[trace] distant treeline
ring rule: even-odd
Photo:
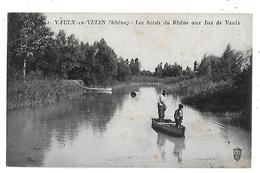
[[[230,80],[234,79],[240,75],[240,74],[244,73],[252,68],[252,50],[247,50],[244,52],[232,49],[230,44],[228,44],[224,52],[221,56],[211,55],[206,55],[205,53],[200,63],[194,61],[193,69],[188,66],[183,70],[183,67],[176,62],[172,65],[167,62],[163,64],[163,62],[159,63],[155,68],[154,72],[147,70],[142,70],[140,75],[149,76],[154,76],[162,78],[165,77],[178,77],[182,76],[197,77],[207,76],[211,80],[215,81],[226,80]]]
[[[128,79],[130,75],[136,75],[140,74],[140,68],[141,64],[137,58],[129,60],[128,59],[124,60],[122,57],[118,57],[112,48],[108,46],[105,40],[95,41],[92,46],[87,42],[80,41],[72,34],[68,36],[62,29],[56,36],[46,25],[46,18],[43,14],[37,13],[9,13],[8,18],[8,81],[12,81],[22,79],[58,78],[59,79],[81,79],[88,85],[103,85],[110,84],[114,81],[124,81]]]
[[[141,71],[141,75],[148,76],[153,76],[161,78],[162,77],[172,77],[187,76],[194,77],[195,75],[195,74],[191,68],[187,66],[185,70],[183,70],[182,66],[176,63],[175,61],[174,65],[172,65],[167,62],[163,65],[162,61],[161,63],[157,65],[154,72],[152,72],[148,70],[143,70]]]

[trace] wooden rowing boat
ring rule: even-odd
[[[97,93],[103,93],[112,94],[112,88],[95,88],[85,87],[81,87],[84,88],[86,92]]]
[[[179,128],[176,127],[176,123],[173,121],[169,119],[164,119],[163,122],[159,122],[158,119],[152,118],[152,127],[155,131],[159,131],[169,135],[172,136],[179,137],[183,137],[185,133],[185,128],[186,127],[182,126]]]

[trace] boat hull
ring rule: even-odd
[[[159,131],[168,135],[176,137],[181,137],[185,136],[185,128],[186,127],[182,126],[179,128],[177,128],[175,122],[169,119],[164,119],[164,122],[159,122],[158,119],[152,118],[152,127],[155,131]]]
[[[85,89],[85,93],[101,93],[108,94],[112,94],[112,88],[94,88],[82,87]]]

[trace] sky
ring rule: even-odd
[[[188,66],[192,68],[195,60],[200,62],[204,54],[208,55],[212,54],[220,56],[230,42],[232,48],[243,51],[252,47],[252,15],[248,14],[165,14],[155,14],[140,14],[136,13],[116,14],[111,13],[107,14],[97,13],[46,13],[48,25],[56,35],[62,28],[68,35],[73,34],[81,41],[93,44],[94,41],[99,41],[102,37],[110,47],[114,49],[115,53],[125,59],[139,58],[141,64],[141,68],[147,70],[154,71],[154,69],[160,62],[172,64],[176,62],[184,68]],[[58,24],[55,22],[62,20],[74,20],[77,22],[86,22],[81,25],[71,23],[70,25]],[[104,20],[106,23],[102,25],[91,25],[87,23],[90,20]],[[130,22],[130,25],[111,25],[110,21],[115,21]],[[240,25],[227,25],[224,20],[235,21],[239,21]],[[190,23],[187,25],[173,25],[173,21],[185,21]],[[147,25],[147,21],[161,21],[160,25]],[[190,25],[194,21],[202,21],[201,25]],[[213,25],[204,25],[205,20],[213,22]],[[144,22],[144,25],[137,25],[135,21]],[[218,20],[222,22],[222,25],[215,25]],[[164,21],[171,22],[165,26]]]

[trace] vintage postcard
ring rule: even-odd
[[[128,167],[193,168],[251,168],[252,66],[252,14],[227,14],[177,13],[8,13],[7,72],[7,126],[6,165],[14,167]]]

